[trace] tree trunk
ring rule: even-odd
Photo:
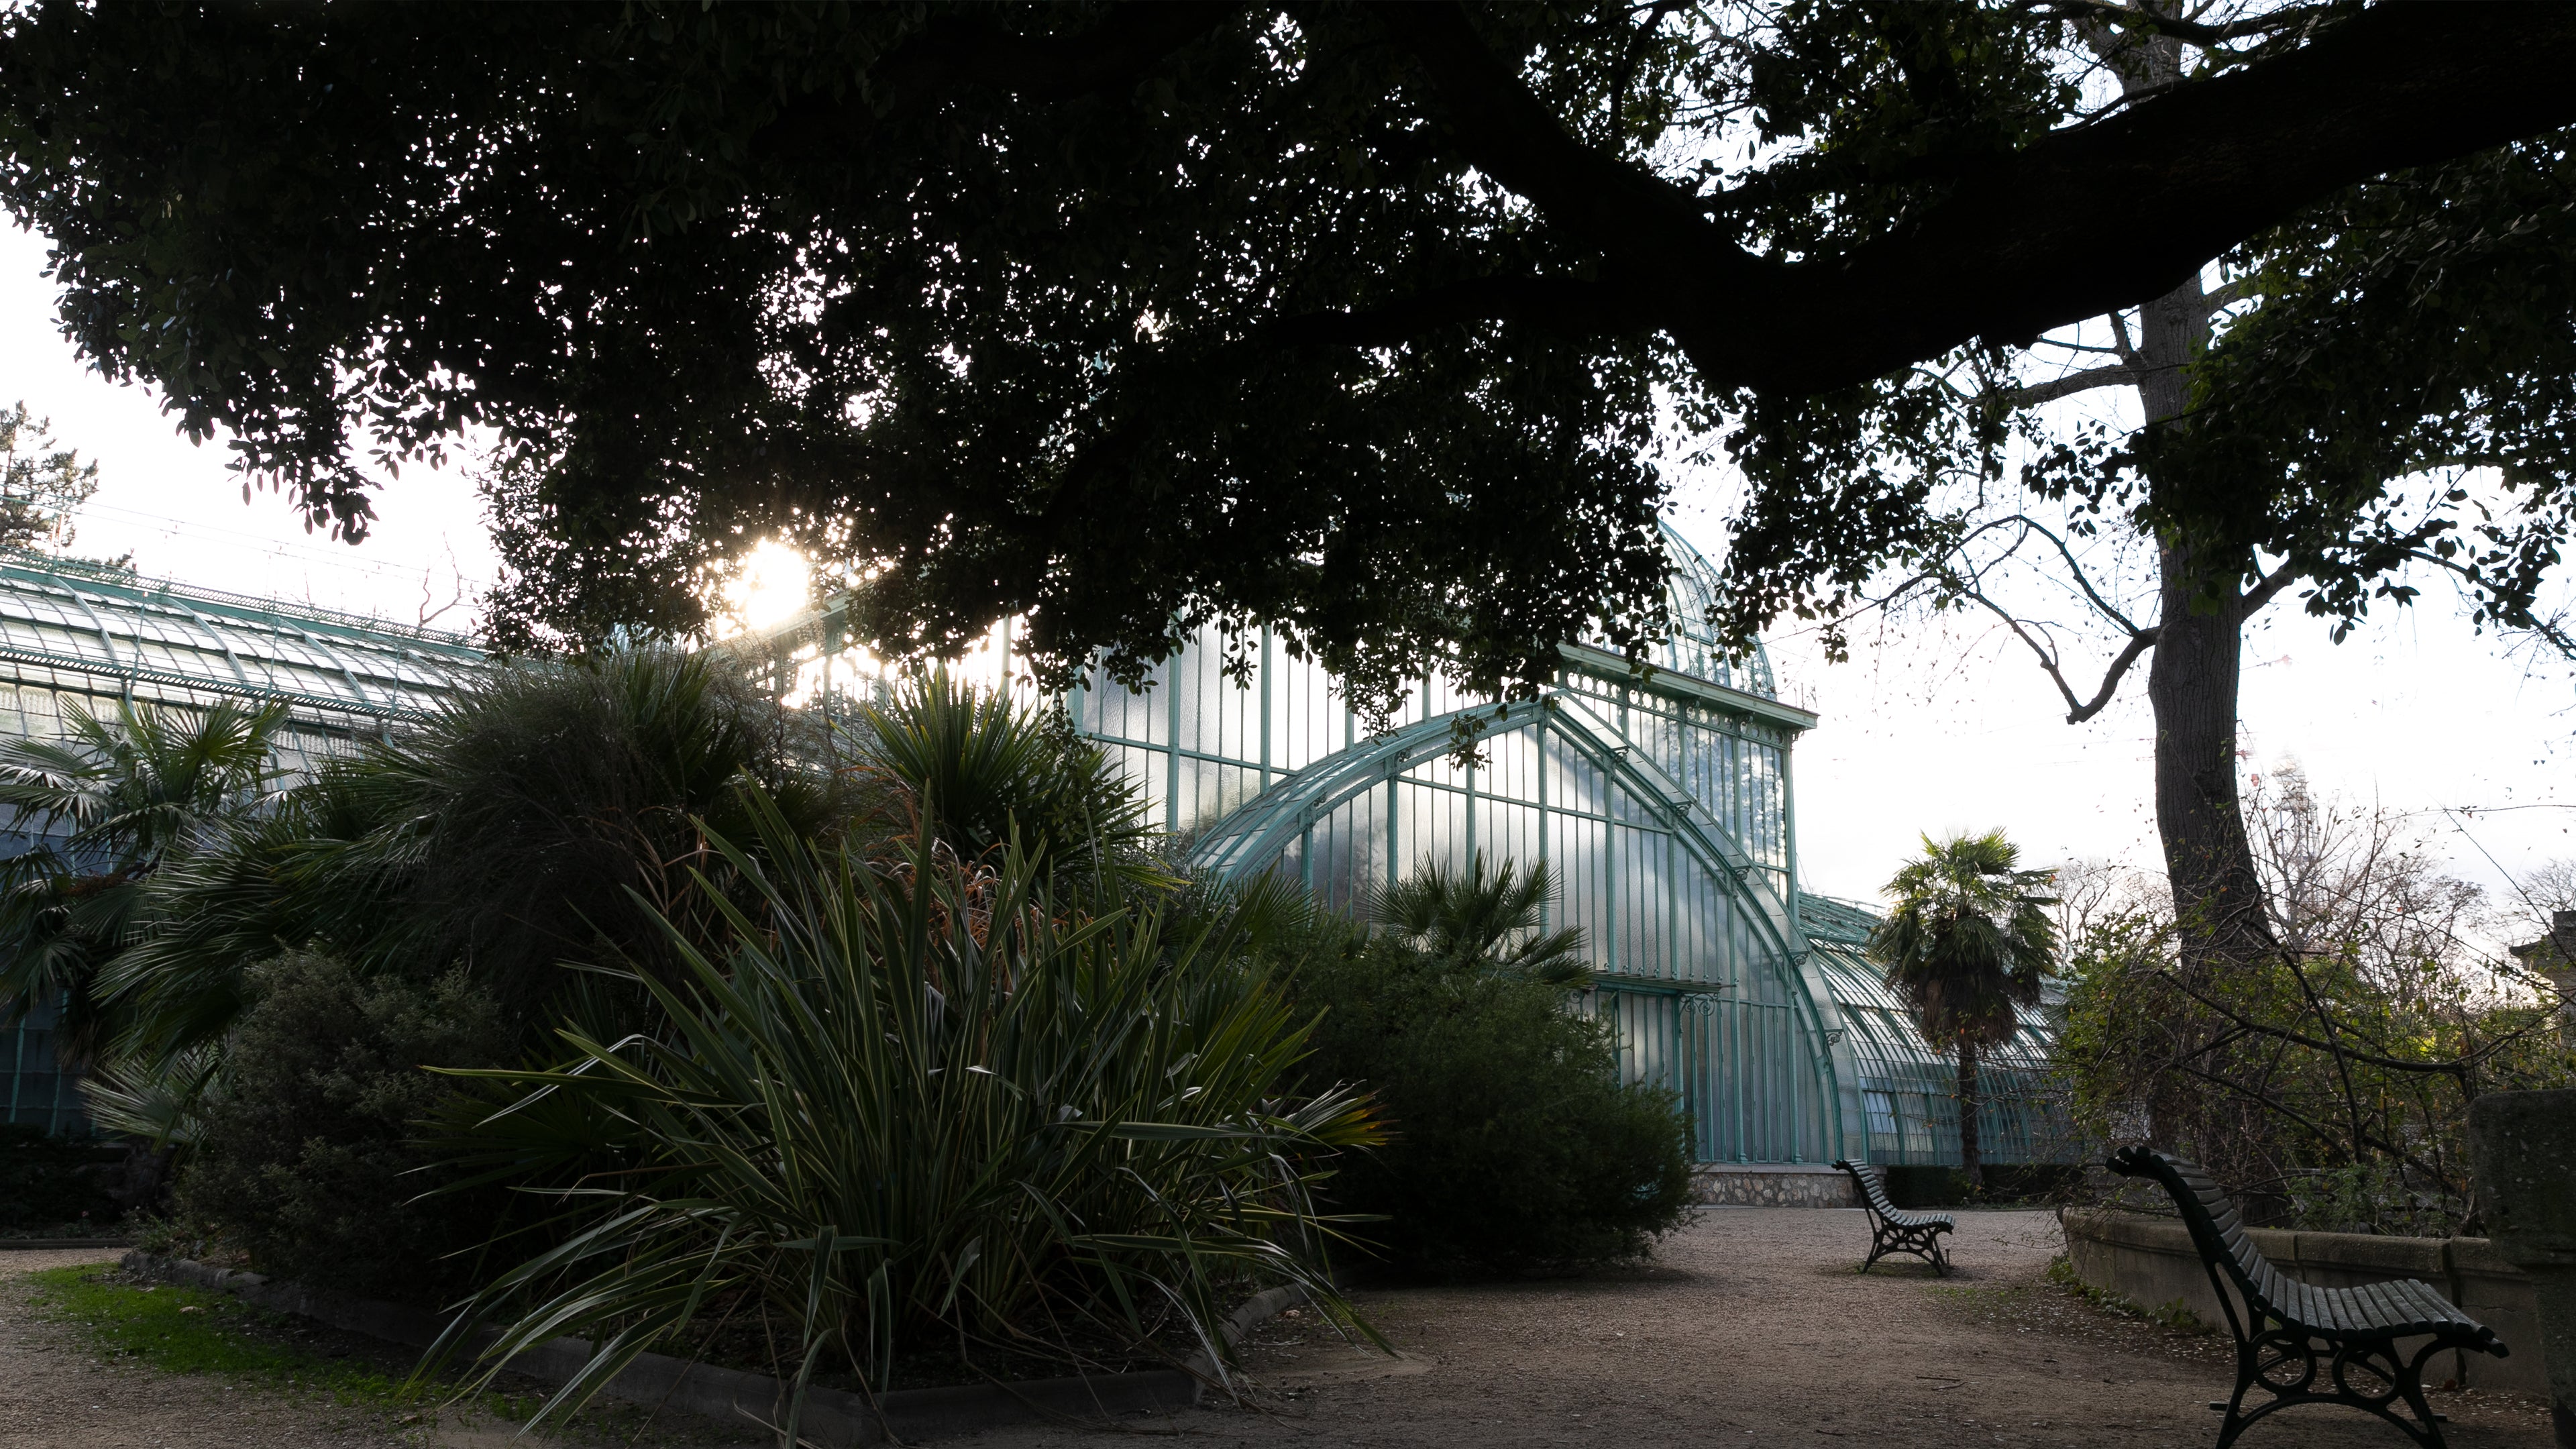
[[[2158,823],[2186,971],[2246,965],[2271,949],[2268,919],[2243,822],[2237,784],[2237,731],[2244,610],[2240,582],[2223,559],[2209,578],[2196,578],[2188,547],[2168,538],[2159,549],[2160,593],[2159,629],[2147,680],[2156,725],[2155,786]],[[2185,369],[2207,343],[2210,310],[2197,274],[2141,311],[2138,351],[2144,370],[2137,389],[2150,427],[2182,416],[2187,400]]]
[[[2189,557],[2170,544],[2159,552],[2163,579],[2160,629],[2149,672],[2148,689],[2156,726],[2154,765],[2157,818],[2185,968],[2195,974],[2250,964],[2273,947],[2262,886],[2254,866],[2239,799],[2237,746],[2242,610],[2235,582],[2225,583],[2214,610],[2205,599],[2195,611]]]
[[[1978,1076],[1978,1046],[1973,1036],[1963,1033],[1959,1039],[1959,1061],[1956,1091],[1962,1170],[1972,1191],[1982,1193],[1984,1184],[1979,1126],[1981,1103]]]

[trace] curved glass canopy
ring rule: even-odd
[[[49,734],[57,731],[67,701],[97,712],[124,700],[191,707],[233,698],[284,702],[290,711],[283,752],[289,765],[299,765],[352,735],[381,731],[397,721],[424,713],[482,663],[483,652],[464,636],[143,578],[122,570],[27,555],[0,555],[0,733]]]
[[[1722,579],[1704,557],[1668,529],[1670,632],[1650,649],[1642,671],[1596,641],[1566,646],[1561,674],[1541,698],[1500,708],[1427,677],[1382,727],[1357,716],[1331,676],[1266,633],[1239,640],[1205,629],[1132,690],[1097,676],[1061,700],[1075,728],[1110,753],[1199,870],[1231,879],[1284,870],[1344,910],[1428,862],[1545,861],[1558,883],[1550,924],[1580,926],[1597,973],[1585,1007],[1615,1023],[1628,1072],[1672,1088],[1692,1114],[1697,1155],[1707,1163],[1822,1164],[1843,1156],[1894,1163],[1957,1161],[1954,1067],[1916,1032],[1859,949],[1874,921],[1865,910],[1798,892],[1792,747],[1818,717],[1784,700],[1765,650],[1730,658],[1706,622]],[[2042,1012],[1987,1063],[1986,1156],[1995,1162],[2067,1160],[2074,1147],[2046,1082],[2047,1020]],[[830,711],[841,681],[866,694],[882,685],[866,656],[848,648],[846,599],[724,648],[786,699],[810,697]],[[1453,724],[1470,715],[1483,726],[1473,765],[1452,758]],[[1007,678],[1007,633],[972,672]]]
[[[0,555],[0,734],[57,736],[70,706],[101,715],[122,701],[201,708],[223,700],[284,702],[290,711],[279,741],[281,764],[303,768],[359,735],[380,732],[426,712],[482,663],[483,653],[463,636],[138,577],[127,571],[30,555]],[[52,1010],[42,1007],[24,1021],[0,1022],[0,1120],[66,1133],[87,1130],[75,1075],[58,1070],[51,1042]],[[12,834],[7,849],[25,849],[28,836]]]
[[[1496,707],[1428,678],[1385,731],[1371,734],[1323,672],[1259,639],[1248,674],[1225,671],[1226,642],[1210,630],[1159,667],[1141,690],[1095,681],[1064,701],[1076,728],[1105,746],[1147,793],[1199,868],[1229,879],[1285,870],[1343,909],[1428,863],[1459,865],[1474,857],[1549,865],[1559,887],[1550,924],[1580,926],[1597,971],[1588,1007],[1616,1023],[1627,1070],[1675,1090],[1692,1116],[1699,1158],[1710,1163],[1828,1163],[1841,1156],[1897,1162],[1957,1160],[1953,1072],[1908,1023],[1858,949],[1871,920],[1864,912],[1797,892],[1792,745],[1817,716],[1781,701],[1766,653],[1730,659],[1705,624],[1718,577],[1703,557],[1670,533],[1672,630],[1641,673],[1598,645],[1569,646],[1559,680],[1541,699]],[[2035,1124],[2047,1029],[2036,1017],[2023,1031],[2027,1051],[1997,1054],[1990,1161],[2052,1160],[2063,1136]],[[1484,725],[1473,765],[1452,758],[1453,725],[1465,716]]]

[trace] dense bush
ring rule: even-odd
[[[238,825],[155,880],[154,927],[112,970],[199,1028],[169,1045],[217,1037],[242,999],[241,977],[285,942],[316,947],[367,968],[425,980],[461,966],[526,1030],[522,1045],[540,1049],[568,994],[597,993],[601,980],[560,970],[563,962],[669,964],[663,916],[695,932],[711,928],[713,899],[691,889],[691,869],[708,866],[701,825],[742,834],[739,786],[756,781],[809,833],[830,834],[843,819],[840,782],[815,767],[811,742],[718,663],[648,649],[575,660],[523,661],[480,677],[430,719],[327,764],[256,821]],[[645,1001],[629,991],[638,1026],[650,1019]]]
[[[1404,1270],[1443,1275],[1566,1269],[1636,1256],[1682,1219],[1691,1198],[1687,1126],[1668,1091],[1620,1081],[1610,1028],[1571,1011],[1567,986],[1384,935],[1320,943],[1295,982],[1301,1010],[1321,1011],[1307,1080],[1363,1084],[1376,1094],[1394,1135],[1393,1142],[1348,1164],[1331,1189],[1337,1207],[1388,1217],[1361,1230]]]
[[[2294,770],[2249,789],[2246,814],[2275,953],[2218,970],[2186,965],[2169,905],[2149,892],[2103,893],[2101,908],[2072,935],[2072,971],[2059,1050],[2081,1126],[2111,1141],[2148,1141],[2202,1161],[2260,1223],[2315,1230],[2439,1236],[2478,1230],[2467,1138],[2468,1105],[2483,1092],[2576,1084],[2576,1066],[2549,983],[2484,948],[2500,931],[2479,889],[2438,870],[2434,853],[2395,815],[2315,796]]]
[[[118,1206],[105,1188],[99,1146],[50,1135],[41,1128],[25,1124],[0,1124],[0,1231],[50,1229],[82,1222],[100,1226],[117,1216]]]
[[[296,952],[252,972],[255,1003],[237,1024],[226,1074],[201,1107],[198,1143],[176,1186],[179,1223],[210,1228],[220,1244],[244,1252],[258,1270],[365,1294],[428,1301],[471,1280],[473,1263],[448,1256],[481,1244],[505,1205],[500,1194],[417,1201],[441,1179],[419,1170],[431,1159],[418,1143],[425,1122],[458,1087],[422,1068],[493,1065],[511,1033],[491,998],[456,972],[422,984],[391,975],[370,976],[330,956]]]

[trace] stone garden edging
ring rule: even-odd
[[[2462,1386],[2530,1393],[2549,1392],[2535,1288],[2531,1280],[2483,1238],[2427,1238],[2247,1229],[2257,1248],[2287,1274],[2316,1285],[2340,1287],[2405,1278],[2421,1280],[2477,1320],[2494,1328],[2511,1352],[2505,1359],[2461,1352],[2425,1366],[2429,1384],[2455,1378]],[[2187,1229],[2179,1219],[2100,1210],[2061,1213],[2069,1259],[2079,1280],[2151,1311],[2180,1304],[2205,1324],[2222,1329],[2226,1321]]]
[[[902,1390],[874,1397],[817,1387],[807,1390],[799,1438],[829,1449],[932,1439],[1012,1424],[1092,1420],[1133,1413],[1166,1411],[1198,1403],[1219,1377],[1216,1365],[1202,1353],[1183,1368],[981,1385]],[[121,1261],[125,1271],[167,1282],[229,1293],[265,1309],[307,1317],[339,1329],[418,1347],[434,1342],[449,1320],[428,1310],[360,1298],[135,1251]],[[790,1386],[773,1377],[647,1353],[598,1391],[606,1397],[649,1406],[675,1408],[730,1424],[746,1419],[771,1427],[783,1421]],[[550,1340],[513,1357],[507,1369],[553,1384],[567,1380],[592,1354],[589,1342],[567,1337]],[[1256,1295],[1233,1313],[1221,1329],[1229,1346],[1261,1322],[1306,1299],[1304,1290],[1286,1285]]]
[[[1857,1206],[1849,1177],[1837,1168],[1812,1164],[1721,1163],[1696,1166],[1692,1171],[1693,1201],[1700,1205],[1817,1208],[1845,1208]]]

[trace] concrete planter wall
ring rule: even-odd
[[[2282,1272],[2312,1284],[2341,1287],[2404,1278],[2420,1280],[2497,1332],[2512,1352],[2507,1359],[2463,1352],[2426,1364],[2428,1383],[2457,1378],[2463,1386],[2546,1394],[2548,1385],[2534,1285],[2483,1238],[2435,1239],[2254,1229],[2248,1235]],[[2098,1211],[2063,1214],[2069,1257],[2080,1281],[2150,1309],[2179,1304],[2220,1332],[2227,1322],[2186,1229],[2179,1220]]]

